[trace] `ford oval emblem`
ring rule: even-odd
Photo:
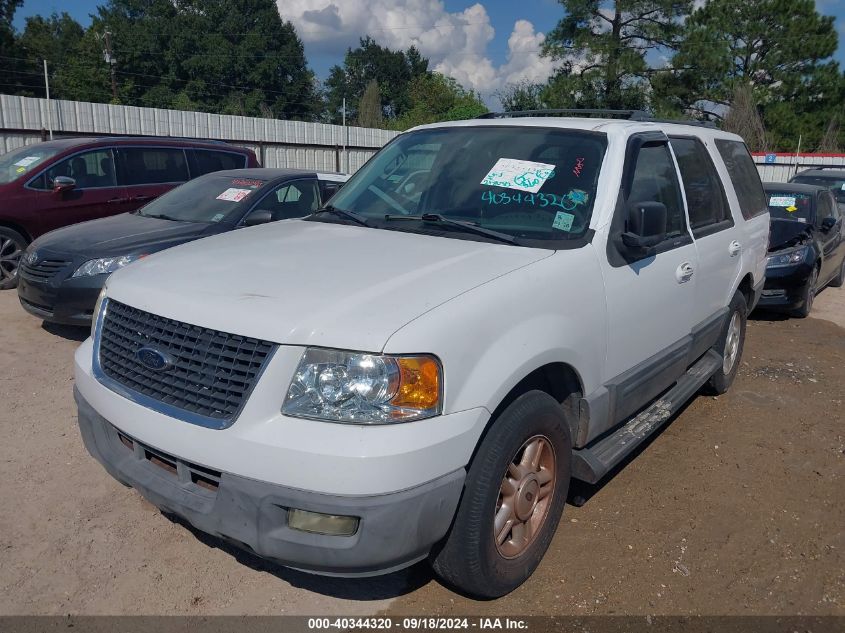
[[[140,363],[151,370],[158,371],[163,371],[169,368],[173,365],[173,361],[171,357],[165,353],[152,347],[143,347],[136,352],[136,356]]]

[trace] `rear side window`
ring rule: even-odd
[[[317,184],[315,180],[307,179],[290,182],[280,186],[265,197],[256,207],[257,209],[270,211],[272,221],[303,217],[315,211],[319,204],[319,195],[317,189]]]
[[[721,227],[715,226],[731,220],[730,211],[721,182],[706,147],[698,139],[682,138],[672,138],[670,141],[676,157],[684,186],[691,230],[695,236],[705,235],[721,228],[729,228],[727,223]]]
[[[124,185],[134,185],[164,183],[183,182],[189,179],[187,164],[183,150],[174,148],[117,148],[118,175],[120,183]]]
[[[85,189],[109,187],[116,186],[112,151],[108,149],[100,149],[77,154],[53,165],[37,178],[29,186],[38,189],[51,189],[53,185],[53,180],[58,176],[74,178],[76,189]]]
[[[667,212],[667,238],[677,237],[685,232],[685,223],[676,171],[667,144],[656,144],[644,145],[639,151],[628,198],[629,203],[650,202],[659,202],[666,206]]]
[[[235,169],[241,169],[246,167],[246,157],[240,154],[228,152],[205,150],[191,150],[192,160],[191,170],[194,177],[205,174],[217,171]]]
[[[716,139],[716,146],[725,164],[740,204],[741,213],[745,219],[750,219],[767,211],[767,201],[758,172],[751,156],[745,144],[741,142],[722,139]]]

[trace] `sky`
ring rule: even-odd
[[[431,62],[432,68],[453,77],[466,87],[474,89],[489,102],[504,85],[522,80],[543,82],[556,69],[553,62],[538,55],[546,32],[552,29],[563,14],[563,7],[555,0],[278,0],[282,18],[292,21],[303,41],[310,66],[321,79],[325,78],[330,67],[341,62],[346,48],[357,44],[359,38],[368,34],[381,44],[396,49],[416,45]],[[84,25],[90,24],[90,15],[103,0],[25,0],[15,17],[15,26],[21,30],[28,15],[66,11]],[[816,0],[817,9],[823,14],[835,16],[841,42],[835,58],[845,67],[845,0]]]

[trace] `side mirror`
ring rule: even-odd
[[[257,210],[252,212],[244,219],[243,224],[245,226],[255,226],[268,223],[272,221],[272,213],[267,210]]]
[[[69,191],[75,188],[76,184],[75,180],[73,178],[65,176],[56,176],[53,181],[53,193],[59,193]]]
[[[821,225],[821,231],[826,233],[833,229],[836,224],[836,219],[832,217],[827,217],[822,220]]]
[[[629,205],[627,224],[627,231],[621,235],[622,243],[626,249],[643,255],[649,250],[665,240],[667,232],[667,210],[664,204],[657,202],[637,202]]]

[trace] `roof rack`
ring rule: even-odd
[[[666,123],[698,126],[712,128],[716,127],[714,123],[709,121],[659,119],[653,117],[648,113],[642,110],[608,109],[537,109],[505,112],[488,112],[477,117],[481,119],[513,118],[524,117],[558,115],[617,118],[640,122]]]

